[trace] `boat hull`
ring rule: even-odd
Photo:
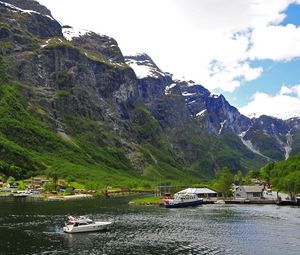
[[[78,233],[91,232],[100,231],[108,229],[112,222],[97,222],[94,224],[92,224],[84,226],[76,226],[78,227],[71,226],[67,226],[63,227],[63,231],[67,233]]]
[[[181,202],[177,202],[171,203],[169,202],[164,204],[166,208],[180,208],[193,206],[197,206],[202,204],[202,200],[197,200],[197,201]]]

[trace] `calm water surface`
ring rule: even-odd
[[[300,208],[294,207],[279,207],[271,205],[258,206],[254,205],[204,205],[193,208],[167,209],[160,207],[138,207],[128,206],[126,199],[91,200],[56,202],[29,201],[24,199],[0,199],[0,254],[122,254],[245,254],[300,255]],[[61,230],[68,213],[78,215],[87,215],[95,219],[114,221],[113,227],[105,232],[73,234],[66,234]]]

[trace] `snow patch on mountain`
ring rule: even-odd
[[[219,98],[220,96],[220,94],[216,93],[212,93],[211,92],[210,97],[215,98]]]
[[[165,75],[152,61],[150,57],[148,55],[141,53],[131,56],[125,57],[125,61],[134,71],[136,75],[139,79],[147,78],[148,77],[157,78],[164,77]]]
[[[201,111],[196,114],[197,118],[199,116],[204,116],[207,110],[205,109]]]
[[[165,87],[165,95],[169,95],[170,94],[170,90],[177,85],[176,83],[172,83],[172,84]]]
[[[140,79],[153,76],[156,77],[157,77],[154,72],[153,74],[151,67],[138,64],[138,62],[134,61],[130,61],[132,62],[127,62],[127,63],[134,71],[137,77]]]
[[[196,93],[190,93],[185,91],[185,92],[182,93],[182,96],[186,97],[189,96],[195,96],[198,94]]]
[[[17,11],[31,15],[32,14],[36,14],[41,15],[48,18],[52,20],[54,20],[51,16],[47,15],[43,15],[40,13],[36,11],[32,10],[25,10],[18,7],[14,5],[4,2],[0,1],[0,5],[1,4],[15,12]]]
[[[64,36],[67,40],[72,41],[72,39],[78,37],[83,36],[89,33],[91,33],[91,31],[84,29],[78,29],[68,26],[66,26],[62,28],[62,32]]]

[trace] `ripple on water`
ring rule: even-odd
[[[64,204],[51,204],[46,204],[51,210],[52,214],[47,211],[39,214],[31,213],[32,203],[30,210],[4,214],[0,211],[0,227],[1,243],[5,244],[4,249],[11,252],[15,250],[21,254],[134,254],[144,255],[151,254],[226,254],[238,254],[249,255],[253,254],[292,255],[299,250],[297,238],[300,234],[299,221],[299,208],[295,209],[288,207],[278,209],[274,206],[253,206],[205,205],[194,208],[173,209],[157,208],[139,208],[124,206],[121,211],[119,205],[106,205],[102,208],[92,201],[87,201],[81,212],[77,204],[66,203],[67,208],[63,208]],[[64,234],[62,228],[67,211],[74,211],[78,214],[89,214],[95,219],[107,220],[115,222],[109,231],[92,233],[74,234]]]

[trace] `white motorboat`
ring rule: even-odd
[[[112,224],[112,222],[108,222],[94,221],[84,216],[75,217],[73,216],[68,216],[68,221],[63,228],[64,232],[71,233],[90,232],[96,231],[105,230]]]

